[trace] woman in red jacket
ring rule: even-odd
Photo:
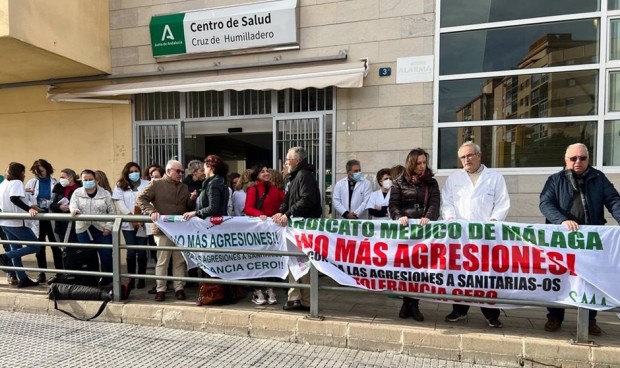
[[[248,216],[258,217],[263,221],[277,213],[279,208],[283,201],[285,196],[284,192],[271,183],[271,178],[269,168],[263,165],[257,165],[252,170],[251,179],[255,184],[247,188],[247,192],[244,213]],[[276,296],[272,288],[266,289],[264,293],[260,288],[256,288],[252,297],[252,302],[258,305],[270,304],[277,304]],[[262,281],[275,281],[269,278],[263,278]]]

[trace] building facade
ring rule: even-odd
[[[504,172],[513,204],[508,220],[522,222],[541,222],[537,198],[548,175],[561,169],[566,145],[582,141],[591,149],[591,163],[620,185],[620,39],[620,4],[613,0],[488,1],[438,0],[279,0],[250,4],[243,0],[86,0],[65,0],[51,3],[53,18],[34,6],[35,1],[6,1],[0,15],[0,49],[12,56],[0,71],[0,152],[6,166],[11,160],[27,163],[44,157],[57,167],[102,169],[115,179],[126,162],[134,160],[144,165],[177,157],[184,163],[213,152],[221,155],[236,172],[263,161],[280,168],[288,146],[305,145],[318,171],[324,195],[329,196],[329,186],[344,175],[345,161],[356,157],[370,179],[381,168],[402,164],[409,150],[419,146],[431,152],[431,165],[441,183],[459,164],[456,152],[461,143],[471,139],[482,147],[484,164]]]

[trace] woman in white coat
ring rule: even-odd
[[[372,193],[368,201],[367,208],[371,219],[382,220],[389,220],[388,209],[391,190],[393,182],[392,182],[389,168],[383,168],[376,173],[376,180],[380,188]]]

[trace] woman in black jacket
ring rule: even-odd
[[[204,165],[204,170],[206,177],[203,183],[201,191],[198,198],[197,207],[196,211],[187,212],[182,216],[187,220],[195,216],[202,218],[217,216],[227,216],[227,212],[229,195],[229,191],[225,179],[228,169],[227,165],[218,155],[209,155],[205,158]]]
[[[428,167],[428,153],[421,148],[417,148],[410,151],[406,159],[404,173],[395,180],[391,189],[389,204],[389,215],[394,220],[398,220],[401,225],[405,226],[409,225],[409,219],[419,219],[419,225],[425,225],[430,221],[435,221],[439,218],[440,208],[440,193],[438,184],[431,171]],[[413,317],[416,321],[423,321],[424,317],[419,308],[419,299],[404,297],[402,306],[398,317],[403,318]]]

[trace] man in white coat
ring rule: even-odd
[[[473,142],[467,141],[459,148],[458,155],[464,168],[448,176],[441,193],[441,213],[444,220],[489,221],[503,221],[507,216],[510,206],[510,201],[504,178],[500,173],[481,164],[481,151],[479,146]],[[500,309],[480,307],[490,327],[501,328],[503,324],[499,321]],[[444,318],[448,322],[454,322],[466,318],[470,306],[454,304],[452,312]]]
[[[367,203],[371,195],[371,183],[362,176],[361,165],[358,160],[353,159],[348,161],[346,164],[347,177],[340,180],[335,184],[333,192],[333,201],[335,213],[334,218],[357,219],[368,219]]]

